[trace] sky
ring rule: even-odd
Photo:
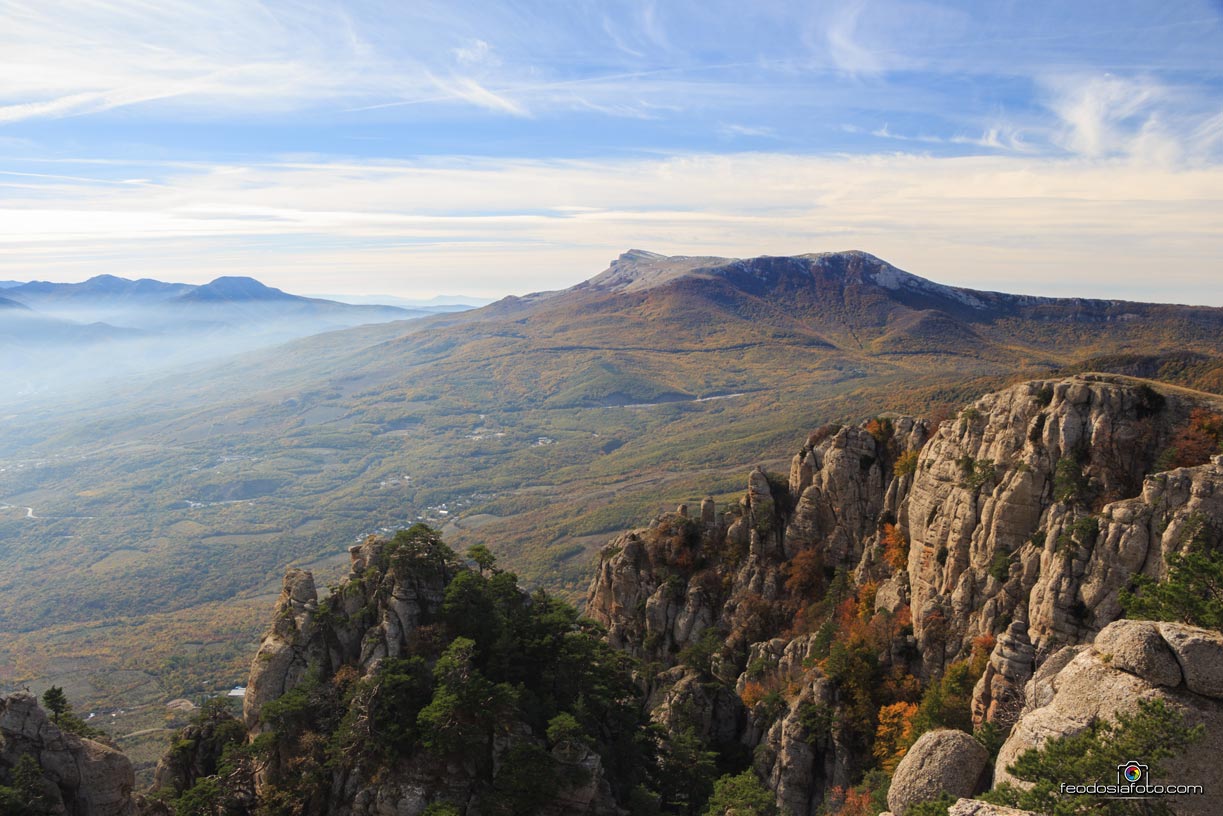
[[[1223,305],[1223,0],[963,2],[720,0],[374,1],[0,0],[0,279],[74,281],[105,274],[200,283],[225,274],[245,274],[293,292],[496,295],[566,287],[594,275],[629,247],[679,255],[749,256],[860,249],[941,283],[1005,291]]]

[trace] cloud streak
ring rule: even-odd
[[[701,155],[649,160],[579,161],[289,162],[162,169],[156,185],[113,186],[60,177],[44,179],[39,194],[10,196],[0,212],[1,277],[59,277],[106,271],[131,274],[140,257],[155,255],[184,279],[203,280],[233,271],[235,260],[257,246],[258,267],[242,262],[247,272],[293,288],[295,269],[344,269],[344,282],[320,278],[315,284],[364,290],[428,292],[463,283],[476,293],[495,294],[566,286],[600,269],[609,258],[632,245],[678,254],[786,254],[855,247],[869,250],[919,274],[962,285],[1036,292],[1191,301],[1219,300],[1213,262],[1223,250],[1216,214],[1223,210],[1223,169],[1172,170],[1131,161],[1005,157],[938,158],[905,154],[862,157],[799,157],[780,154]],[[127,167],[128,175],[158,174],[158,167]],[[1159,268],[1158,291],[1152,288],[1151,270]]]

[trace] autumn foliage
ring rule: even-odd
[[[1177,428],[1159,464],[1163,467],[1169,469],[1199,465],[1209,461],[1210,457],[1223,451],[1223,415],[1200,408],[1196,408],[1191,411],[1189,418]]]
[[[918,710],[917,704],[910,702],[898,702],[882,707],[879,712],[879,724],[876,730],[873,754],[883,769],[889,773],[893,772],[913,741],[914,719]]]
[[[908,562],[909,550],[909,543],[904,535],[895,524],[886,524],[883,526],[882,541],[884,548],[884,561],[894,570],[904,569]]]
[[[797,553],[787,566],[787,579],[785,585],[786,592],[792,597],[805,599],[814,597],[822,591],[824,582],[823,571],[823,563],[820,551],[814,547]]]

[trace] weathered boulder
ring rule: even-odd
[[[1223,698],[1223,633],[1174,623],[1159,623],[1158,631],[1171,649],[1182,671],[1188,691],[1216,699]]]
[[[28,693],[16,693],[0,700],[0,775],[7,776],[23,755],[30,754],[37,760],[46,784],[44,790],[52,813],[74,816],[132,816],[134,809],[133,799],[134,775],[131,763],[120,751],[98,742],[61,731],[39,706],[36,699]]]
[[[904,756],[894,773],[888,795],[888,807],[898,816],[904,816],[912,806],[937,798],[944,793],[960,797],[973,795],[983,787],[983,778],[989,763],[989,755],[984,746],[967,733],[952,729],[941,729],[924,733]]]
[[[1038,671],[1027,687],[1028,705],[997,756],[994,783],[1025,784],[1011,775],[1008,768],[1027,750],[1041,747],[1049,740],[1081,733],[1097,720],[1114,720],[1119,712],[1135,712],[1141,700],[1161,700],[1182,714],[1190,725],[1204,724],[1206,737],[1183,754],[1161,762],[1165,778],[1185,784],[1201,784],[1208,790],[1223,790],[1223,767],[1216,761],[1223,744],[1223,638],[1218,632],[1182,625],[1123,620],[1108,626],[1093,645],[1063,650]],[[1170,801],[1175,813],[1193,816],[1217,813],[1213,798],[1187,795]],[[1172,687],[1173,674],[1167,656],[1174,655],[1182,678],[1195,677],[1193,685],[1182,682]],[[1156,633],[1163,641],[1163,646],[1155,640]]]
[[[1141,621],[1117,621],[1102,630],[1093,642],[1094,650],[1114,668],[1139,676],[1156,685],[1171,687],[1176,687],[1183,681],[1179,664],[1168,643],[1161,635],[1156,623]]]

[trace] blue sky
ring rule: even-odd
[[[293,291],[500,294],[566,286],[595,273],[630,245],[675,254],[757,255],[860,248],[918,274],[953,284],[1018,291],[1223,304],[1223,2],[933,3],[897,2],[302,2],[0,2],[0,278],[76,280],[102,273],[197,281],[240,271]]]

